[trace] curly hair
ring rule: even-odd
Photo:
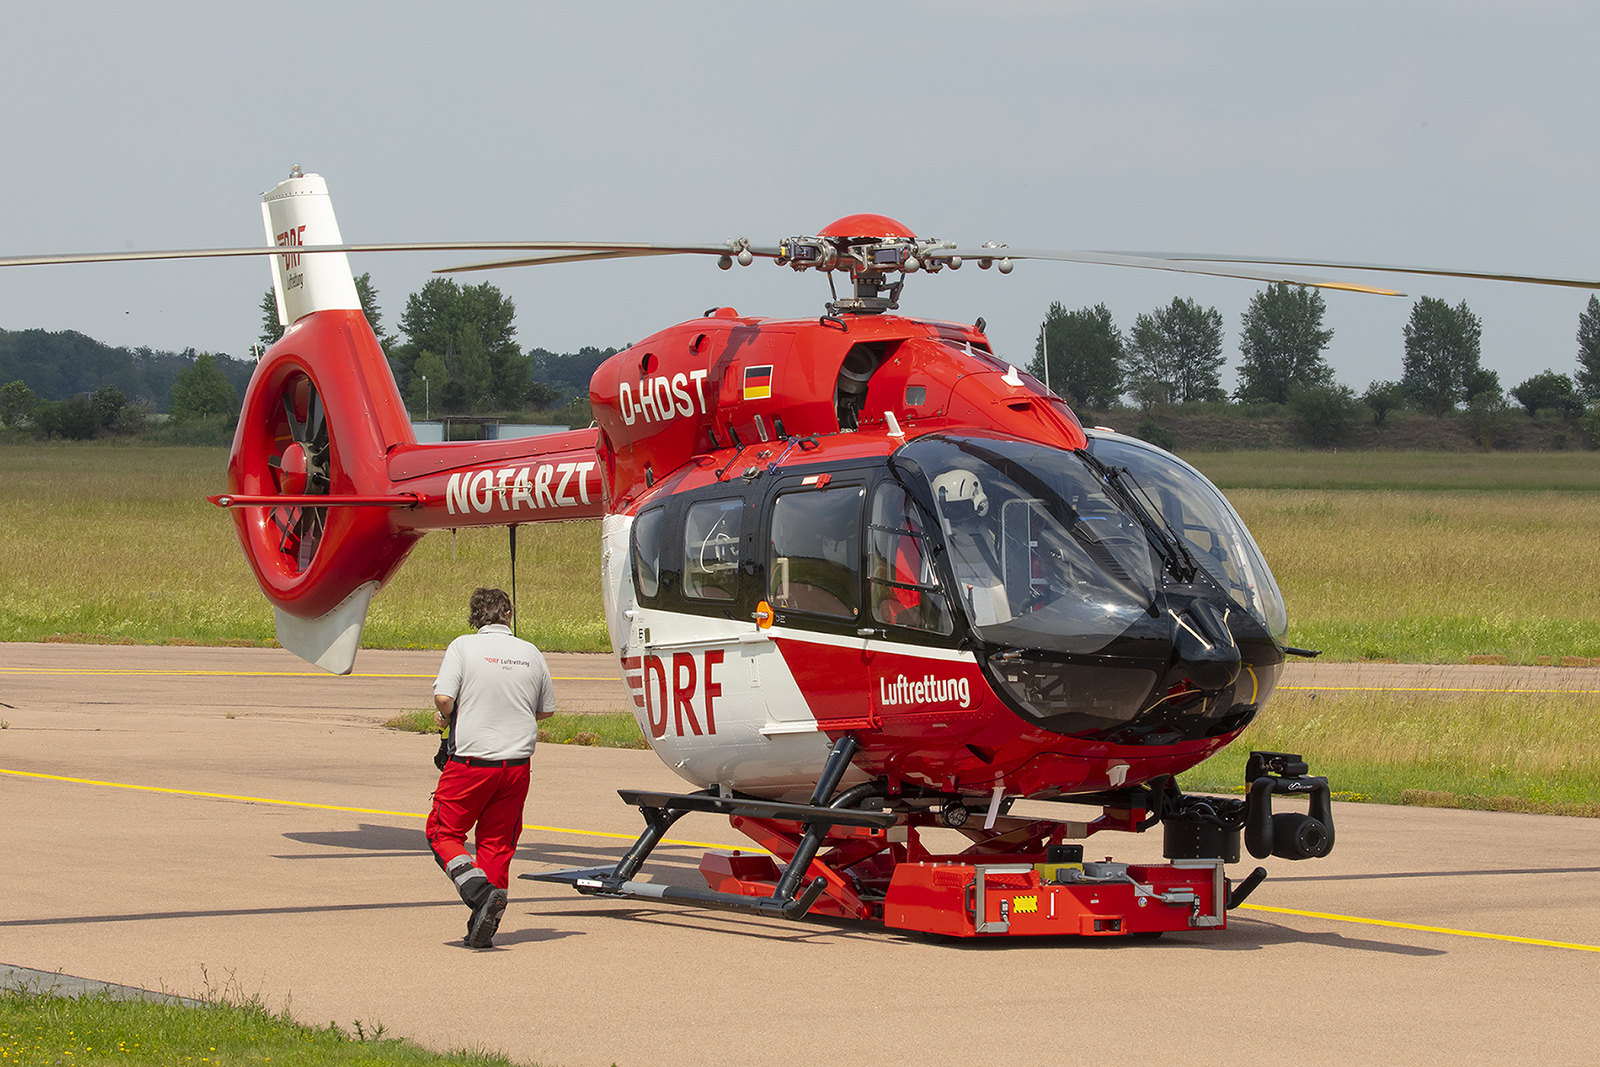
[[[493,624],[509,624],[513,613],[513,607],[509,596],[501,589],[478,587],[471,595],[469,607],[469,626],[474,629]]]

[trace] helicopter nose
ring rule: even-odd
[[[1199,689],[1214,692],[1233,684],[1241,669],[1241,654],[1222,611],[1206,600],[1196,600],[1180,612],[1173,612],[1174,623],[1173,638],[1174,652],[1179,667]]]

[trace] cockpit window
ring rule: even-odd
[[[1166,524],[1184,540],[1199,566],[1262,624],[1280,643],[1287,632],[1287,614],[1281,592],[1245,525],[1223,495],[1193,467],[1178,458],[1131,441],[1091,437],[1088,451],[1108,466],[1125,467],[1148,498],[1154,502]]]
[[[934,501],[954,583],[953,591],[971,623],[987,641],[1077,653],[1097,652],[1127,630],[1153,604],[1157,565],[1142,521],[1109,495],[1102,480],[1080,454],[1016,440],[960,437],[929,437],[910,443],[896,455],[898,465],[925,478]]]

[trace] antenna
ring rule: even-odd
[[[1047,319],[1046,323],[1041,325],[1041,342],[1043,354],[1044,383],[1046,386],[1047,391],[1051,391],[1050,380],[1050,371],[1048,357],[1048,348]]]

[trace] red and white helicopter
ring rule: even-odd
[[[1030,258],[1109,263],[1384,293],[1393,291],[1295,275],[1255,260],[959,247],[925,240],[883,215],[855,215],[768,248],[742,240],[699,246],[569,242],[345,245],[321,177],[297,171],[263,198],[269,248],[20,258],[2,264],[269,253],[285,335],[261,359],[245,397],[222,496],[288,649],[336,674],[351,671],[370,601],[428,530],[600,518],[605,621],[639,723],[657,754],[694,788],[685,794],[621,791],[645,816],[646,830],[617,865],[541,876],[602,897],[644,897],[781,916],[838,915],[946,935],[1123,935],[1218,927],[1266,874],[1260,867],[1236,886],[1224,874],[1244,839],[1253,857],[1326,856],[1335,840],[1328,784],[1291,753],[1252,753],[1245,799],[1184,796],[1173,778],[1235,740],[1270,699],[1285,661],[1286,607],[1266,561],[1227,499],[1187,462],[1137,439],[1083,426],[1061,398],[991,350],[982,326],[893,315],[907,276]],[[419,445],[384,355],[361,311],[346,252],[412,249],[521,249],[525,256],[461,269],[670,254],[715,255],[724,269],[763,257],[802,271],[848,272],[853,288],[816,319],[772,321],[721,308],[648,337],[606,361],[590,382],[595,427],[529,439]],[[765,851],[707,853],[704,890],[635,880],[654,846],[686,812],[723,813]],[[1104,831],[1141,832],[1161,825],[1166,864],[1084,863],[1082,840]],[[1017,798],[1099,807],[1093,821],[1009,813]],[[967,844],[954,855],[923,843],[930,828],[957,829]],[[1304,812],[1272,812],[1273,796],[1309,795]],[[1571,285],[1596,283],[1451,271],[1417,271]]]

